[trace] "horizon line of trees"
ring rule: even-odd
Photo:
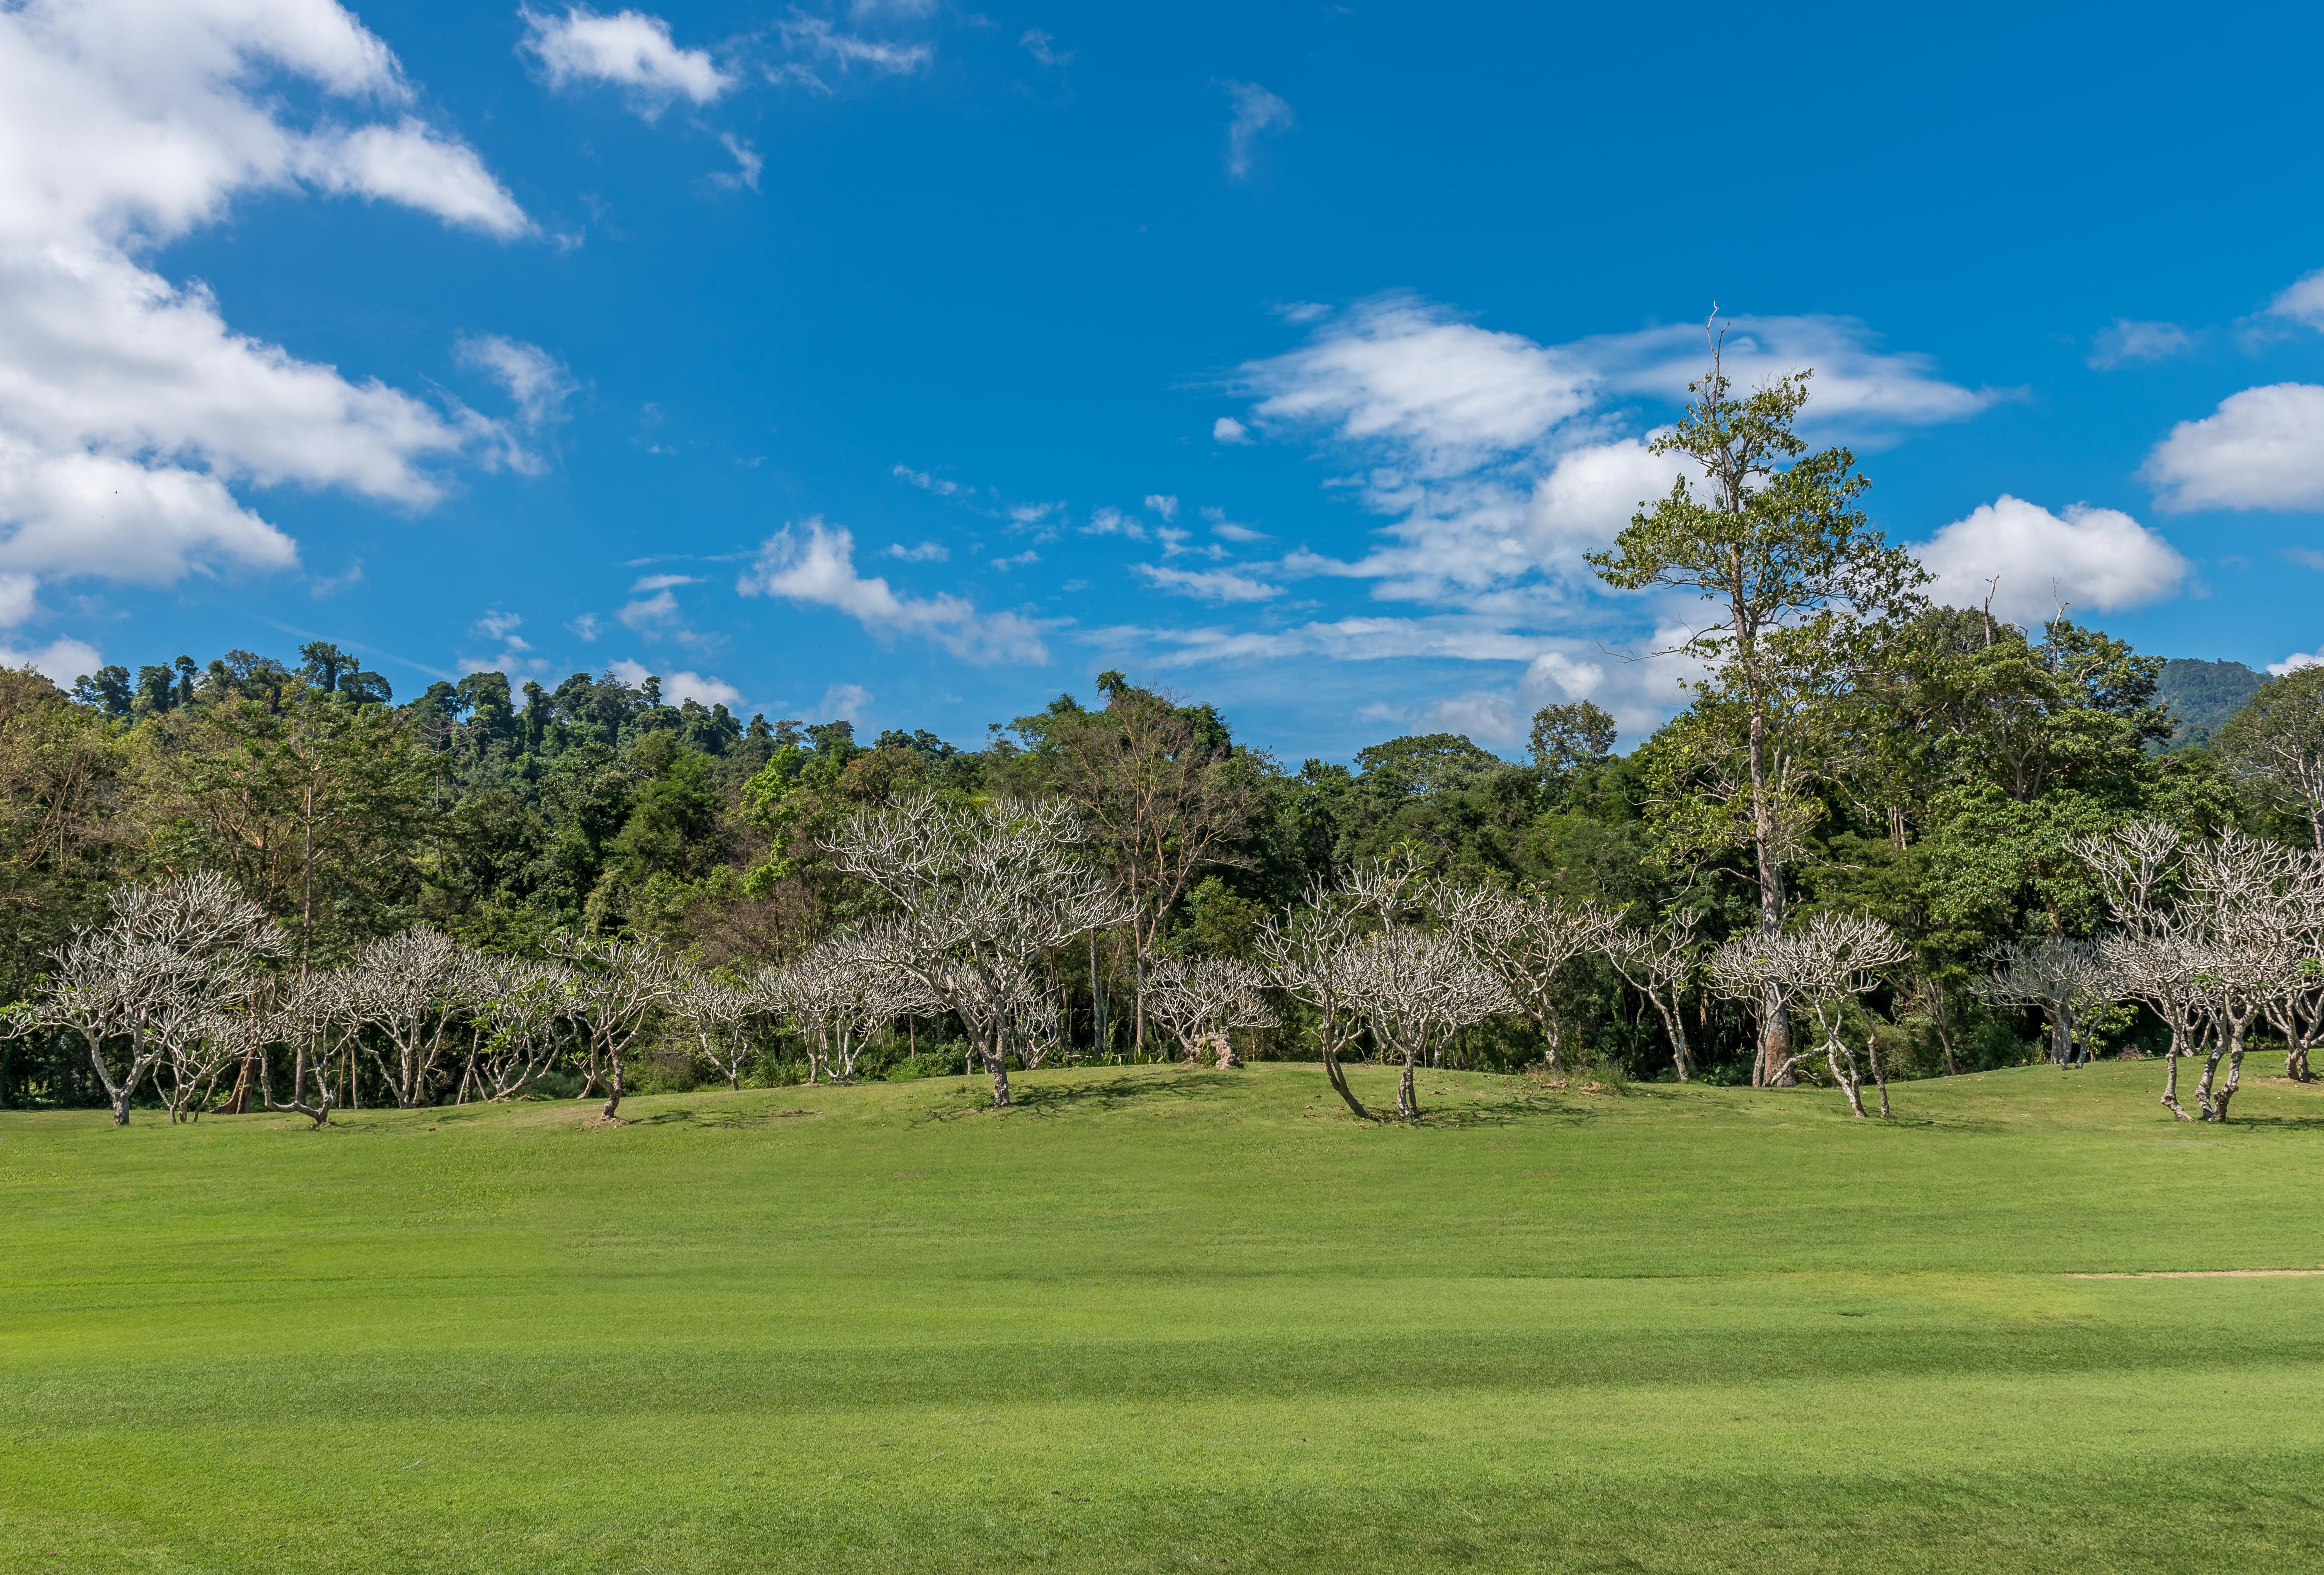
[[[1449,733],[1403,737],[1295,770],[1240,740],[1216,709],[1103,672],[1092,704],[1065,694],[963,750],[929,733],[750,718],[586,672],[551,688],[482,672],[399,702],[388,682],[325,641],[308,644],[296,665],[246,652],[89,674],[68,694],[31,672],[0,672],[0,1001],[35,1001],[134,889],[213,876],[261,913],[280,944],[248,965],[269,980],[334,975],[391,938],[426,932],[502,967],[569,967],[574,945],[654,945],[733,991],[788,967],[887,981],[844,1030],[762,1032],[736,1061],[671,1016],[630,1088],[927,1070],[942,1057],[1022,1065],[1036,1042],[1056,1056],[1277,1055],[1324,1061],[1356,1052],[1504,1070],[1533,1062],[1766,1085],[1809,1078],[1856,1091],[1842,1047],[1863,1052],[1869,1085],[2040,1059],[2147,1052],[2280,1037],[2300,1071],[2310,1019],[2285,983],[2318,968],[2299,925],[2273,920],[2276,994],[2248,1012],[2124,987],[2116,932],[2163,921],[2126,908],[2098,847],[2137,825],[2179,847],[2324,853],[2324,669],[2277,677],[2200,746],[2172,750],[2158,659],[2061,614],[2033,630],[1928,601],[1921,567],[1870,524],[1853,455],[1798,440],[1805,373],[1738,395],[1717,368],[1716,349],[1685,419],[1658,441],[1702,477],[1645,505],[1596,566],[1611,586],[1698,595],[1708,614],[1683,646],[1702,671],[1687,707],[1627,755],[1614,755],[1612,718],[1586,700],[1542,709],[1521,764]],[[925,854],[1006,803],[1059,819],[1024,866],[1083,885],[984,948],[985,983],[902,982],[954,915],[915,896]],[[50,1024],[0,1042],[0,1103],[111,1104],[73,1031]],[[1293,940],[1393,868],[1434,894],[1426,904],[1367,898],[1338,933],[1366,958],[1327,989]],[[1393,1025],[1323,1002],[1367,968],[1439,992]],[[386,1099],[393,1079],[369,1054],[339,1058],[342,1098]],[[875,824],[920,828],[877,857],[843,832]],[[2050,973],[2105,974],[2066,993]],[[2198,925],[2175,944],[2225,944]]]

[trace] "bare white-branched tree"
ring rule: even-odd
[[[2181,1120],[2194,1120],[2177,1098],[2180,1059],[2193,1054],[2214,997],[2208,980],[2202,948],[2164,922],[2142,922],[2101,936],[2098,944],[2100,961],[2120,996],[2147,1004],[2168,1027],[2171,1037],[2161,1102]]]
[[[754,1048],[752,1031],[771,1014],[768,1004],[756,992],[701,970],[687,970],[672,1011],[675,1025],[694,1053],[728,1082],[730,1089],[739,1090],[741,1074]]]
[[[2203,977],[2213,993],[2218,1024],[2197,1092],[2205,1120],[2224,1121],[2237,1087],[2249,1030],[2277,996],[2309,988],[2320,913],[2324,913],[2324,861],[2310,852],[2285,848],[2230,829],[2190,849],[2184,869],[2185,895],[2180,909],[2182,929],[2199,943]],[[2227,1082],[2217,1086],[2216,1074],[2223,1055],[2229,1065]]]
[[[1376,1118],[1351,1089],[1340,1058],[1360,1040],[1365,1021],[1360,1006],[1345,994],[1340,959],[1368,933],[1367,910],[1346,893],[1331,889],[1318,882],[1306,890],[1304,903],[1285,916],[1270,918],[1259,931],[1256,947],[1276,986],[1314,1012],[1320,1056],[1331,1086],[1358,1119]]]
[[[1501,979],[1477,961],[1467,946],[1452,932],[1409,924],[1389,924],[1342,951],[1337,960],[1340,996],[1370,1021],[1376,1042],[1401,1059],[1397,1113],[1406,1120],[1422,1115],[1416,1098],[1416,1067],[1423,1059],[1435,1066],[1452,1033],[1485,1018],[1521,1009]]]
[[[1704,948],[1695,933],[1700,916],[1695,911],[1673,909],[1653,926],[1614,929],[1605,945],[1606,956],[1623,977],[1646,998],[1663,1022],[1671,1045],[1674,1068],[1680,1081],[1691,1080],[1694,1069],[1693,1052],[1684,1023],[1684,998],[1702,976],[1705,966]]]
[[[2073,1063],[2077,1054],[2077,1024],[2110,994],[2105,964],[2093,942],[2073,938],[2047,937],[2035,940],[1999,943],[1987,951],[1989,972],[1972,985],[1979,995],[1997,1005],[2041,1007],[2050,1024],[2051,1061],[2061,1068]]]
[[[566,987],[570,1014],[586,1052],[589,1078],[580,1098],[601,1085],[608,1095],[598,1119],[613,1123],[622,1097],[627,1053],[653,1016],[678,998],[685,979],[676,959],[660,944],[650,940],[616,940],[567,931],[553,936],[548,949],[570,968]]]
[[[1861,998],[1879,985],[1884,972],[1910,959],[1910,948],[1883,922],[1867,915],[1824,912],[1777,934],[1748,933],[1733,937],[1711,956],[1711,975],[1721,995],[1738,1000],[1764,999],[1771,984],[1795,1005],[1806,1005],[1816,1020],[1830,1070],[1845,1092],[1853,1115],[1867,1117],[1859,1090],[1864,1070],[1846,1036],[1852,1013],[1861,1017]],[[1884,1070],[1879,1060],[1876,1033],[1868,1024],[1864,1031],[1866,1058],[1878,1091],[1880,1116],[1891,1115]]]
[[[172,1123],[197,1121],[225,1075],[244,1067],[262,1055],[280,1030],[275,1017],[244,1000],[227,1007],[182,999],[168,1005],[156,1020],[156,1033],[168,1050],[156,1073],[157,1084],[166,1100]]]
[[[274,1110],[305,1115],[318,1127],[327,1126],[339,1093],[333,1069],[348,1039],[360,1031],[363,1014],[345,970],[314,970],[287,985],[277,1010],[279,1042],[289,1046],[291,1064],[288,1099],[274,1098],[270,1077],[263,1090],[266,1104]]]
[[[1543,1037],[1546,1066],[1563,1070],[1563,1039],[1556,1005],[1560,975],[1578,956],[1609,950],[1618,929],[1617,918],[1594,903],[1568,903],[1535,886],[1513,891],[1457,885],[1439,879],[1427,883],[1420,895],[1442,923],[1504,987]]]
[[[943,1005],[911,975],[893,966],[879,945],[869,943],[862,931],[836,935],[774,974],[771,988],[760,996],[767,1009],[788,1017],[801,1034],[808,1053],[810,1083],[821,1070],[837,1082],[853,1082],[862,1049],[881,1027],[902,1014],[943,1011]]]
[[[445,1075],[445,1059],[490,988],[491,977],[476,953],[434,928],[420,926],[368,942],[358,951],[346,970],[349,990],[364,1024],[379,1036],[365,1047],[400,1107],[410,1108],[432,1101]]]
[[[1084,832],[1070,806],[1053,801],[955,804],[918,795],[890,811],[862,814],[844,823],[824,846],[840,869],[872,886],[891,903],[895,913],[858,927],[853,940],[875,968],[899,976],[936,1008],[957,1014],[991,1077],[994,1108],[1010,1103],[1006,1065],[1011,993],[1041,958],[1091,931],[1126,922],[1130,911],[1113,885],[1084,855]]]
[[[2307,1078],[2306,1052],[2324,1032],[2324,861],[2310,851],[2290,849],[2230,829],[2211,842],[2191,843],[2159,822],[2143,821],[2078,844],[2076,849],[2097,875],[2116,928],[2099,943],[2109,974],[2122,993],[2149,1004],[2171,1030],[2172,1044],[2162,1101],[2180,1119],[2194,1119],[2176,1098],[2179,1056],[2209,1051],[2196,1096],[2201,1120],[2223,1121],[2236,1088],[2249,1030],[2264,1017],[2286,1037],[2288,1075]],[[2224,1088],[2216,1083],[2222,1059],[2229,1069]]]
[[[1177,1039],[1188,1061],[1202,1060],[1204,1047],[1222,1068],[1232,1064],[1231,1031],[1237,1028],[1275,1027],[1278,1019],[1261,994],[1267,977],[1257,966],[1239,959],[1221,958],[1193,959],[1163,958],[1148,963],[1146,984],[1149,1014]]]
[[[194,1063],[213,1029],[212,1014],[249,1005],[264,965],[283,956],[288,943],[264,913],[221,874],[201,873],[125,887],[112,894],[110,922],[82,931],[57,952],[38,998],[11,1012],[12,1033],[42,1027],[68,1029],[82,1036],[112,1107],[114,1126],[126,1126],[131,1100],[148,1077],[164,1068],[199,1079]],[[180,1074],[172,1078],[172,1091],[192,1086]]]
[[[479,1098],[496,1102],[514,1098],[553,1070],[576,1030],[573,974],[567,968],[547,961],[493,958],[482,960],[484,983],[471,1027],[472,1052],[462,1077],[459,1098],[464,1102],[472,1089]]]

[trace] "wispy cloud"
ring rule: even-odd
[[[1282,588],[1234,570],[1190,571],[1141,562],[1131,567],[1157,588],[1218,604],[1250,603],[1269,600],[1282,594]]]
[[[1074,51],[1055,50],[1055,39],[1047,32],[1036,28],[1026,30],[1018,43],[1042,65],[1060,68],[1069,64],[1074,57]]]
[[[1232,100],[1233,111],[1228,126],[1225,167],[1230,180],[1247,180],[1251,170],[1254,142],[1262,133],[1287,128],[1295,124],[1292,107],[1278,96],[1254,82],[1227,80],[1221,84]]]
[[[953,480],[937,477],[928,472],[917,470],[901,464],[893,466],[891,474],[897,478],[920,489],[942,496],[950,496],[963,491],[961,484]]]
[[[945,592],[929,598],[898,594],[883,578],[861,576],[854,564],[853,534],[844,527],[830,526],[818,516],[785,526],[764,541],[754,563],[737,581],[740,595],[779,597],[799,604],[825,606],[845,612],[883,644],[901,635],[931,640],[961,659],[982,664],[1002,662],[1047,663],[1049,653],[1035,624],[1011,612],[983,613],[965,599]]]
[[[2191,352],[2196,340],[2188,329],[2174,322],[2116,320],[2094,338],[2088,364],[2095,369],[2110,370],[2133,362],[2157,362]]]
[[[948,548],[934,541],[924,541],[909,547],[898,543],[891,543],[882,550],[883,556],[907,562],[947,561],[951,554]]]

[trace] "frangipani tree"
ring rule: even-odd
[[[186,1102],[204,1082],[207,1049],[223,1042],[230,1031],[219,1014],[250,1007],[263,966],[284,956],[288,942],[262,910],[221,874],[204,872],[120,888],[110,896],[111,922],[82,931],[60,950],[36,999],[11,1011],[12,1033],[42,1026],[69,1029],[82,1036],[112,1107],[114,1126],[126,1126],[131,1099],[158,1067],[172,1070],[172,1118],[182,1116]]]
[[[1883,922],[1867,915],[1823,912],[1772,937],[1756,932],[1736,936],[1712,954],[1710,969],[1715,987],[1728,998],[1748,1001],[1764,1000],[1772,987],[1794,1005],[1805,1006],[1816,1021],[1830,1070],[1845,1092],[1853,1115],[1867,1116],[1860,1095],[1863,1070],[1847,1037],[1852,1017],[1861,1019],[1861,997],[1879,986],[1884,972],[1910,959],[1910,948]],[[1881,1116],[1892,1114],[1876,1036],[1868,1027],[1864,1033],[1866,1057],[1877,1087]]]
[[[1234,959],[1216,958],[1192,959],[1164,958],[1148,964],[1147,985],[1149,1014],[1176,1037],[1188,1061],[1200,1059],[1204,1040],[1216,1044],[1220,1068],[1233,1065],[1231,1030],[1275,1026],[1278,1019],[1261,994],[1267,976],[1254,964]]]
[[[857,927],[852,940],[865,963],[903,977],[927,1003],[957,1014],[991,1073],[995,1109],[1010,1104],[1006,1062],[1011,996],[1041,958],[1091,931],[1127,922],[1130,910],[1113,885],[1084,855],[1085,834],[1073,810],[1062,801],[997,800],[961,805],[918,794],[891,811],[857,815],[823,845],[840,869],[870,885],[891,904],[891,913]]]

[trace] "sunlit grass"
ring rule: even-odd
[[[612,1129],[573,1105],[352,1115],[321,1134],[269,1117],[110,1131],[101,1113],[0,1115],[0,1569],[171,1570],[2291,1570],[2324,1560],[2324,1506],[2310,1485],[2324,1437],[2324,1278],[2079,1278],[2085,1274],[2324,1266],[2316,1205],[2324,1092],[2265,1080],[2264,1061],[2226,1127],[2178,1125],[2155,1105],[2155,1063],[2014,1071],[1897,1088],[1895,1124],[1849,1122],[1837,1093],[1650,1087],[1621,1098],[1455,1073],[1425,1076],[1422,1126],[1367,1128],[1346,1118],[1314,1069],[1079,1069],[1023,1077],[1019,1108],[995,1115],[964,1079],[633,1099]]]

